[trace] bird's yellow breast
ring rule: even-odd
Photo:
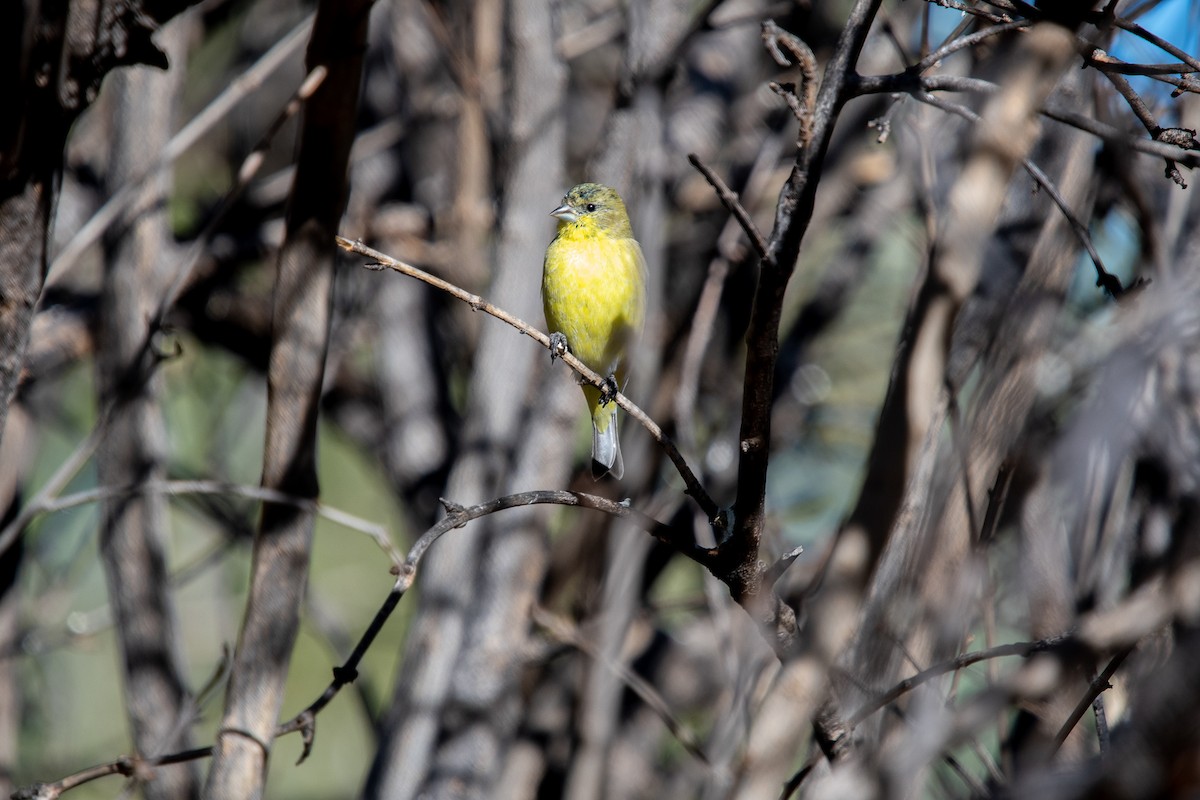
[[[551,332],[561,332],[566,336],[570,351],[593,370],[604,376],[616,373],[625,349],[641,329],[644,315],[645,262],[638,243],[631,237],[613,237],[588,224],[575,223],[561,226],[558,234],[547,250],[544,266],[542,290],[545,314]]]

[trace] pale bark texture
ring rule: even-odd
[[[306,60],[307,69],[328,69],[328,77],[305,109],[294,183],[288,204],[286,237],[279,255],[272,316],[272,345],[268,376],[268,404],[262,487],[307,500],[317,496],[316,449],[318,414],[331,321],[335,234],[345,206],[345,183],[368,29],[369,3],[325,2],[319,5]],[[255,537],[249,597],[230,673],[224,713],[203,795],[210,798],[258,798],[263,794],[267,766],[307,584],[314,517],[312,509],[267,502]]]
[[[1200,159],[1200,16],[1187,0],[770,3],[766,0],[469,1],[204,3],[172,64],[179,118],[169,126],[154,90],[99,78],[119,62],[161,62],[146,36],[173,6],[26,1],[0,13],[0,152],[0,389],[13,410],[0,453],[0,764],[22,798],[91,791],[186,797],[206,769],[205,796],[529,799],[1184,798],[1198,794],[1195,667],[1200,600],[1200,211],[1192,184]],[[622,194],[648,265],[648,312],[618,403],[625,476],[593,480],[588,459],[591,432],[580,382],[603,383],[546,336],[539,286],[555,208],[572,185],[602,182]],[[115,104],[133,109],[118,129],[106,123]],[[599,236],[576,251],[597,264]]]
[[[156,374],[156,317],[166,288],[172,247],[165,208],[170,188],[169,175],[152,169],[173,128],[174,111],[183,70],[164,73],[138,67],[113,76],[115,109],[108,179],[117,187],[151,173],[124,222],[106,242],[106,261],[97,335],[97,403],[110,417],[97,450],[97,478],[99,485],[119,490],[160,481],[165,477],[165,433],[160,402],[163,382]],[[146,489],[123,494],[103,504],[99,542],[123,660],[124,691],[135,747],[140,755],[154,757],[189,747],[193,713],[168,580],[166,547],[168,533],[166,500],[159,491]],[[160,769],[144,789],[148,799],[198,797],[198,774],[192,764]],[[177,62],[184,56],[182,29],[174,28],[170,49]]]

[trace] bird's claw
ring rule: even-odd
[[[550,351],[552,364],[556,358],[564,356],[569,350],[566,335],[557,331],[550,334],[549,338],[550,342]]]
[[[614,375],[609,375],[604,380],[600,390],[599,405],[603,407],[614,401],[620,390]]]

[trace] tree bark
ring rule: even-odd
[[[273,343],[268,371],[268,409],[262,485],[294,497],[317,498],[316,447],[318,412],[330,328],[335,239],[346,196],[345,178],[354,131],[371,3],[325,0],[319,5],[306,60],[308,69],[327,68],[329,75],[305,108],[295,182],[288,202],[286,239],[279,256],[273,315]],[[313,510],[266,503],[254,547],[250,593],[231,671],[224,713],[205,790],[206,798],[260,798],[306,587],[314,519]]]

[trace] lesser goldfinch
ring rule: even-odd
[[[595,479],[609,473],[619,480],[624,472],[616,424],[617,406],[608,402],[611,394],[624,387],[627,373],[626,354],[644,324],[646,265],[639,243],[635,240],[624,203],[616,190],[596,183],[583,183],[571,189],[551,214],[559,220],[557,234],[548,247],[544,262],[542,293],[545,315],[551,333],[565,336],[567,349],[595,372],[609,379],[610,388],[603,393],[586,382],[582,387],[590,411],[593,429],[592,468]]]

